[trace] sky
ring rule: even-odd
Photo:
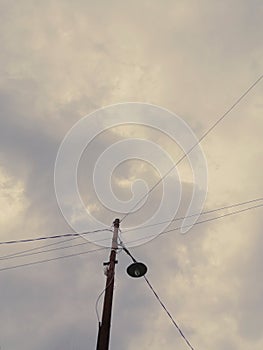
[[[177,116],[189,126],[198,140],[262,74],[262,2],[258,0],[202,1],[130,1],[36,0],[1,0],[0,5],[0,68],[0,205],[0,242],[74,232],[74,228],[61,213],[54,186],[55,163],[59,148],[65,136],[88,115],[93,129],[96,125],[102,130],[83,151],[79,162],[78,177],[79,193],[87,211],[99,222],[94,228],[111,227],[112,221],[123,213],[112,210],[111,203],[117,198],[125,204],[133,195],[137,198],[158,181],[166,163],[157,151],[157,145],[169,154],[167,161],[175,163],[183,151],[163,130],[176,128],[176,121],[167,124],[162,111],[158,121],[164,125],[156,131],[149,127],[155,117],[151,113],[153,105]],[[148,266],[147,276],[195,349],[232,350],[261,350],[263,346],[263,284],[261,276],[263,262],[262,207],[193,227],[184,235],[176,230],[130,249],[134,256]],[[105,284],[102,263],[108,259],[109,249],[39,264],[4,270],[4,268],[101,248],[82,238],[43,248],[44,250],[82,243],[86,244],[34,255],[3,260],[4,256],[54,243],[49,241],[0,246],[0,350],[57,350],[62,348],[70,350],[95,349],[98,326],[95,303]],[[207,187],[204,208],[208,210],[262,197],[262,127],[262,80],[250,92],[200,144],[206,161]],[[111,350],[153,349],[184,350],[187,346],[147,286],[143,279],[132,279],[125,273],[131,259],[120,250],[116,270],[111,340]],[[169,176],[167,183],[168,199],[161,200],[163,186],[157,188],[135,214],[127,218],[127,226],[144,225],[161,202],[165,209],[163,219],[186,214],[194,188],[204,191],[194,179],[190,161],[186,159],[176,168],[180,177]],[[137,153],[145,151],[138,141],[127,153],[136,151],[136,158],[119,164],[105,173],[112,185],[114,197],[107,198],[108,208],[97,197],[98,191],[104,186],[103,177],[94,184],[93,177],[96,162],[106,150],[111,162],[119,159],[111,145],[119,144],[118,152],[125,150],[121,142],[129,138],[149,140],[153,163],[141,160]],[[149,109],[139,118],[148,125],[130,124],[106,130],[106,125],[111,122],[107,106],[136,102]],[[86,222],[85,230],[90,228],[71,199],[67,198],[72,222]],[[122,239],[128,242],[131,237],[145,237],[147,230],[125,232],[123,225]],[[180,200],[178,213],[170,213],[175,197]],[[136,118],[131,109],[126,121],[132,123]],[[106,112],[101,122],[101,107]],[[201,170],[197,160],[194,169]],[[102,237],[109,237],[110,232],[105,232]],[[182,195],[177,197],[181,185]]]

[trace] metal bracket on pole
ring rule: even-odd
[[[103,266],[107,266],[110,265],[110,261],[108,262],[103,262]],[[114,260],[116,261],[113,263],[118,264],[118,260]]]

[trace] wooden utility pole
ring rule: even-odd
[[[109,348],[110,332],[111,320],[112,306],[114,285],[114,281],[116,258],[116,253],[118,246],[118,241],[117,243],[119,227],[120,220],[115,218],[114,225],[114,229],[112,241],[112,245],[109,262],[106,263],[107,269],[107,274],[103,309],[102,320],[99,324],[99,329],[98,333],[97,346],[96,350],[108,350]]]

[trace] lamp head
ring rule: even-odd
[[[147,268],[145,264],[139,262],[135,262],[128,266],[127,271],[128,275],[134,278],[138,278],[144,276],[146,274],[147,270]]]

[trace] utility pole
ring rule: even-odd
[[[114,225],[114,229],[112,241],[112,245],[109,262],[105,264],[108,268],[107,269],[107,274],[103,309],[102,320],[99,324],[99,329],[98,333],[97,346],[96,350],[109,350],[110,331],[111,321],[112,307],[114,284],[115,269],[116,259],[116,253],[118,246],[118,241],[117,243],[118,237],[119,226],[120,220],[115,218]]]

